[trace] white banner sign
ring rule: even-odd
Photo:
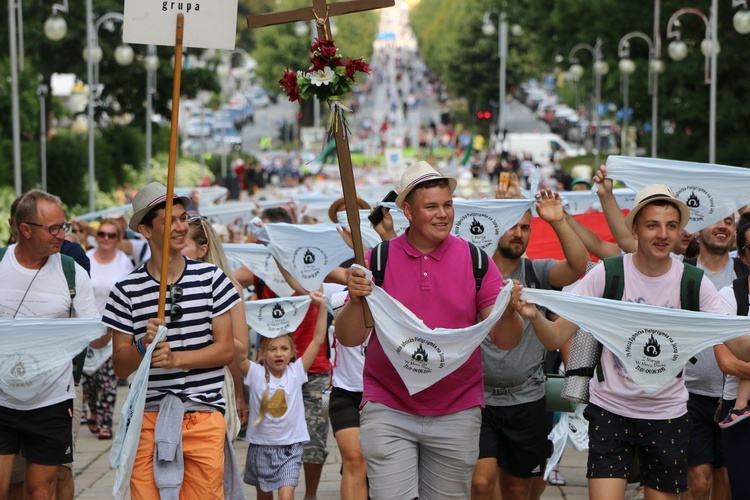
[[[238,0],[125,0],[124,7],[123,39],[126,43],[149,44],[168,46],[175,46],[177,14],[182,13],[184,17],[183,47],[233,50],[235,45],[238,5]]]

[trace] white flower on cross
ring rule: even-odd
[[[329,85],[333,80],[335,74],[332,68],[327,65],[323,70],[319,70],[313,71],[309,73],[310,83],[317,86],[325,85]]]

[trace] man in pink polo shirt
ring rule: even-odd
[[[484,404],[481,351],[477,348],[460,368],[428,388],[411,395],[384,352],[375,328],[369,341],[365,360],[360,442],[367,465],[371,499],[465,499],[470,497],[471,478],[478,456],[478,438],[481,422],[481,408]],[[487,318],[503,285],[497,266],[489,266],[477,291],[468,243],[451,235],[454,217],[452,194],[457,180],[443,176],[425,162],[418,162],[403,173],[396,203],[402,209],[410,224],[406,232],[390,241],[382,288],[422,320],[428,328],[460,329],[476,324],[478,316]],[[341,344],[348,346],[361,345],[368,333],[362,314],[361,301],[372,292],[371,281],[359,270],[352,270],[348,280],[350,300],[336,319],[337,337]],[[500,349],[512,349],[519,341],[523,332],[523,323],[519,315],[509,308],[488,334]]]

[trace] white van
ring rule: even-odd
[[[542,165],[549,163],[553,149],[559,149],[564,157],[573,157],[585,155],[585,151],[583,148],[579,149],[569,144],[558,135],[551,133],[508,133],[503,144],[503,148],[507,148],[508,152],[522,158],[526,155],[531,155],[533,161]]]

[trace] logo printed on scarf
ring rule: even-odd
[[[714,197],[706,189],[693,185],[688,185],[674,192],[675,196],[686,204],[690,210],[691,215],[690,220],[695,222],[699,222],[703,221],[705,217],[714,213],[715,207]]]
[[[484,250],[492,246],[494,241],[493,237],[499,236],[499,226],[495,219],[484,213],[476,212],[470,212],[459,218],[454,224],[454,235],[471,242]]]
[[[294,253],[292,258],[295,268],[299,270],[303,279],[311,279],[320,275],[320,269],[328,264],[328,258],[325,252],[321,249],[317,247],[299,247]]]
[[[403,367],[415,373],[431,373],[435,364],[434,360],[431,367],[428,363],[432,353],[433,360],[436,354],[439,358],[441,362],[435,368],[442,369],[445,365],[445,357],[443,351],[433,342],[423,338],[417,337],[411,337],[400,344],[396,351],[396,353],[405,358]]]
[[[282,302],[278,302],[266,304],[260,307],[257,313],[257,320],[265,324],[269,332],[275,333],[280,332],[287,332],[295,329],[290,326],[292,321],[297,315],[300,308],[294,303],[287,300]]]
[[[34,381],[33,379],[27,379],[26,375],[42,365],[41,361],[32,354],[28,352],[18,352],[0,357],[0,365],[12,367],[7,371],[8,377],[4,381],[10,388],[17,389],[22,389],[31,386]]]
[[[667,356],[671,356],[671,361],[676,361],[679,356],[677,344],[671,336],[666,333],[659,330],[652,329],[646,329],[636,331],[633,335],[629,337],[625,349],[625,356],[635,358],[635,369],[644,374],[656,374],[665,372],[667,368],[666,364],[658,359],[663,353]],[[668,343],[672,348],[665,351],[663,344]],[[640,351],[636,349],[641,346]],[[638,357],[640,352],[640,359]]]

